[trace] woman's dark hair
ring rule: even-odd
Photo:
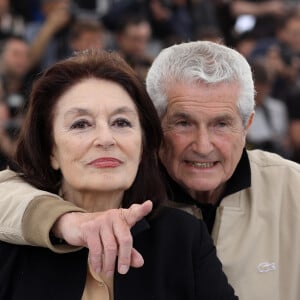
[[[141,162],[134,183],[125,193],[123,201],[123,207],[127,207],[134,203],[141,203],[148,199],[152,200],[155,207],[165,196],[164,187],[158,167],[158,151],[162,136],[160,121],[151,100],[146,92],[144,85],[131,68],[118,54],[104,51],[90,50],[78,54],[68,59],[58,62],[48,69],[34,82],[31,93],[28,108],[20,134],[14,159],[14,170],[20,173],[25,181],[40,189],[54,193],[58,193],[60,186],[62,175],[60,171],[55,170],[51,167],[50,158],[54,141],[53,136],[53,116],[55,106],[60,96],[73,86],[83,80],[93,78],[108,80],[118,84],[126,90],[136,105],[143,134],[143,149]]]

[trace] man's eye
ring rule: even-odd
[[[86,120],[79,120],[75,122],[71,125],[71,129],[84,129],[90,126],[90,123]]]
[[[227,123],[225,122],[219,122],[218,121],[217,126],[223,128],[221,127],[226,127],[227,125]]]
[[[122,118],[120,118],[118,119],[113,122],[113,126],[122,127],[120,128],[127,127],[132,127],[132,125],[130,121],[126,119]]]
[[[179,121],[178,121],[174,124],[177,126],[182,127],[186,127],[190,125],[190,122],[183,120]]]

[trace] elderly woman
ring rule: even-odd
[[[77,206],[91,212],[119,208],[121,213],[123,208],[151,199],[154,207],[151,215],[137,223],[133,228],[134,246],[144,257],[144,267],[137,269],[132,269],[125,275],[115,274],[113,278],[103,273],[94,272],[88,261],[88,252],[86,248],[67,254],[56,254],[45,248],[26,246],[19,246],[1,242],[0,247],[0,300],[19,299],[73,299],[144,299],[235,299],[233,290],[228,284],[220,263],[216,256],[216,251],[203,223],[186,213],[173,209],[164,207],[161,202],[166,197],[158,166],[157,152],[161,141],[161,129],[158,117],[151,101],[148,97],[142,84],[127,64],[115,54],[103,52],[88,51],[58,63],[48,69],[34,84],[27,113],[20,136],[15,157],[15,169],[27,182],[40,189],[60,195]]]

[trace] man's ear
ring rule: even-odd
[[[247,121],[247,123],[245,127],[245,133],[247,134],[248,131],[253,122],[255,114],[255,112],[252,112],[250,116]]]

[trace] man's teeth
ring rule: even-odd
[[[214,163],[212,162],[190,162],[191,165],[195,167],[204,168],[208,168],[213,167]]]

